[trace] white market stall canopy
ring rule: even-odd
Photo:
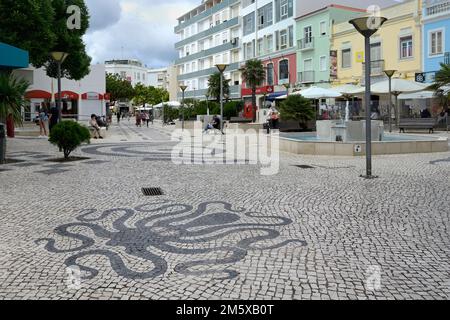
[[[340,85],[342,86],[333,87],[332,89],[342,94],[343,95],[355,95],[359,94],[364,93],[365,89],[365,87],[363,87],[351,84]]]
[[[419,92],[406,94],[402,94],[398,96],[398,99],[401,100],[420,100],[431,99],[435,97],[435,93],[432,91],[423,91]]]
[[[291,93],[290,95],[300,95],[308,99],[320,99],[337,98],[342,96],[343,95],[339,92],[332,89],[328,89],[319,87],[312,87],[299,91]],[[289,96],[286,95],[276,98],[280,100],[285,99]]]
[[[402,79],[392,79],[392,86],[391,91],[398,94],[403,93],[411,93],[423,91],[427,89],[428,85]],[[389,80],[385,80],[372,85],[371,88],[372,93],[379,94],[389,94]]]
[[[180,103],[176,101],[170,101],[168,102],[161,103],[159,104],[154,106],[155,109],[162,109],[164,105],[165,106],[168,106],[173,108],[177,108],[181,107],[181,103]]]

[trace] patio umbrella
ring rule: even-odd
[[[414,93],[426,90],[427,85],[407,80],[402,79],[398,79],[394,78],[396,79],[392,79],[392,85],[391,89],[392,93],[395,97],[396,101],[397,123],[398,127],[400,124],[400,112],[398,102],[398,96],[403,93]],[[378,94],[389,94],[389,80],[385,80],[374,84],[370,87],[372,92]]]
[[[365,89],[364,87],[359,86],[351,84],[347,84],[335,87],[334,87],[331,89],[340,93],[344,96],[353,96],[359,94],[364,93]]]
[[[431,91],[423,91],[419,92],[406,94],[400,94],[398,97],[399,100],[421,100],[430,99],[435,97],[435,92]]]
[[[311,99],[318,99],[337,98],[342,96],[342,94],[341,93],[335,90],[318,87],[310,87],[310,88],[303,90],[297,93],[299,94],[306,98]]]

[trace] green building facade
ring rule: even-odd
[[[337,76],[337,67],[333,65],[337,63],[335,53],[331,51],[331,41],[333,26],[334,23],[340,23],[361,15],[366,10],[336,5],[331,5],[321,9],[300,17],[296,18],[297,61],[298,83],[303,87],[308,86],[331,87],[331,83],[334,77]]]

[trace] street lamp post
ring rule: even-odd
[[[377,32],[380,27],[388,20],[382,17],[369,16],[371,17],[363,17],[354,19],[349,21],[355,28],[365,39],[365,94],[366,116],[366,174],[365,178],[370,179],[375,178],[372,174],[372,145],[371,122],[371,104],[370,106],[371,98],[371,54],[370,37]]]
[[[389,105],[388,109],[389,125],[389,132],[392,133],[392,78],[396,71],[397,70],[385,70],[384,72],[389,79]]]
[[[208,116],[210,115],[209,104],[209,96],[210,98],[209,94],[207,94],[205,95],[206,99],[207,115]]]
[[[62,78],[61,71],[61,66],[62,64],[68,56],[69,54],[65,52],[64,52],[54,51],[56,52],[51,52],[51,55],[53,59],[57,64],[57,68],[58,86],[58,97],[57,102],[58,120],[59,123],[62,119],[62,108],[61,104],[62,100],[61,79]]]
[[[180,85],[180,89],[182,90],[182,129],[184,132],[185,122],[184,105],[185,96],[185,92],[187,88],[187,86],[185,85]]]
[[[220,75],[220,99],[221,121],[221,131],[223,134],[224,120],[224,113],[223,115],[224,107],[223,99],[224,97],[224,93],[223,82],[224,72],[228,66],[229,65],[223,64],[217,64],[216,66],[219,71]]]

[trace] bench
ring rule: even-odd
[[[434,133],[434,130],[437,124],[436,119],[432,118],[420,118],[416,119],[401,119],[400,121],[399,130],[400,128],[400,133],[405,133],[406,129],[424,129],[429,130],[429,134]]]
[[[100,135],[104,138],[106,137],[107,129],[106,127],[100,127]],[[94,138],[95,134],[95,130],[94,127],[93,127],[89,125],[89,126],[86,127],[89,129],[91,136],[91,138]]]
[[[229,122],[232,123],[251,123],[252,121],[252,119],[243,118],[237,117],[231,117]]]

